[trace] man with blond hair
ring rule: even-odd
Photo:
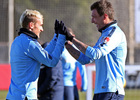
[[[10,58],[11,70],[11,81],[8,94],[7,95],[6,99],[9,100],[37,100],[37,83],[39,75],[40,69],[40,65],[43,64],[50,67],[55,67],[59,60],[59,58],[61,54],[64,47],[65,42],[66,38],[66,35],[63,30],[64,28],[63,29],[64,24],[61,22],[60,24],[57,20],[56,23],[59,24],[59,34],[57,33],[55,33],[53,38],[50,42],[50,43],[46,48],[42,48],[38,41],[37,40],[40,36],[40,34],[43,30],[43,16],[40,12],[35,10],[31,10],[27,9],[22,14],[20,18],[20,22],[21,28],[19,32],[19,36],[16,37],[11,46]]]

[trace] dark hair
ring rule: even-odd
[[[109,19],[114,20],[114,10],[111,3],[106,0],[102,0],[98,1],[92,4],[90,8],[91,10],[96,9],[99,15],[101,16],[105,14],[107,14],[109,17]]]

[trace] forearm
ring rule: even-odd
[[[84,54],[85,54],[86,50],[88,46],[89,45],[87,45],[80,41],[75,38],[74,37],[72,41],[75,46]]]
[[[65,40],[66,37],[64,35],[60,35],[59,37],[58,35],[58,40],[57,40],[55,48],[52,49],[54,49],[52,53],[49,52],[52,52],[48,50],[48,51],[45,50],[41,48],[41,45],[40,47],[38,46],[33,42],[34,43],[30,45],[32,46],[28,46],[30,47],[29,50],[33,52],[30,53],[29,51],[30,55],[28,54],[30,56],[34,59],[35,59],[39,62],[47,66],[51,67],[55,67],[57,64],[60,58],[60,56],[62,53],[64,46],[65,42],[66,38]]]
[[[71,42],[69,40],[68,42],[65,46],[69,53],[76,59],[78,59],[80,55],[80,51],[79,51],[73,47]]]
[[[47,51],[50,53],[52,53],[55,47],[57,40],[58,37],[55,36],[58,34],[55,34],[53,38],[50,42],[45,49]]]

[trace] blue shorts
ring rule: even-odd
[[[108,92],[104,93],[94,94],[93,100],[123,100],[124,99],[124,95],[121,95],[116,92],[117,93],[113,92]]]

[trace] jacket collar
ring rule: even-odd
[[[22,33],[27,35],[35,39],[38,39],[38,37],[34,32],[27,30],[29,29],[24,28],[20,28],[19,33],[18,31],[18,35],[20,35]]]
[[[101,32],[107,28],[111,25],[117,23],[117,21],[115,19],[114,21],[108,24],[102,28],[97,31]]]

